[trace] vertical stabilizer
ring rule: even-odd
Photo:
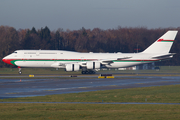
[[[174,31],[176,30],[172,31],[169,31],[167,32],[156,41],[146,49],[142,52],[144,53],[169,53],[170,50],[176,36],[178,31]]]

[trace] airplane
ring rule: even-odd
[[[175,53],[169,53],[170,50],[178,31],[174,30],[169,30],[171,31],[168,31],[146,49],[144,51],[137,53],[119,53],[121,52],[115,53],[83,53],[70,51],[58,50],[17,50],[2,59],[2,61],[8,64],[16,66],[19,68],[19,74],[21,74],[21,67],[43,67],[48,68],[46,67],[55,68],[65,68],[66,71],[78,71],[82,68],[82,74],[94,74],[96,69],[107,68],[121,68],[133,66],[141,64],[150,63],[160,61],[166,59],[172,58]]]

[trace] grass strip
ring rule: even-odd
[[[109,70],[101,70],[97,72],[99,73],[127,73],[131,74],[146,73],[169,73],[167,74],[172,73],[180,73],[180,66],[160,66],[160,70],[159,71],[153,70],[117,70],[113,69]],[[62,74],[66,75],[67,74],[73,74],[71,75],[76,74],[74,75],[78,74],[81,74],[80,70],[79,72],[68,72],[64,71],[64,69],[47,68],[22,68],[22,73],[25,74],[42,74],[46,75],[51,74],[57,75]],[[0,75],[7,74],[11,74],[18,75],[18,68],[0,68]]]
[[[153,120],[160,119],[165,120],[163,119],[174,120],[179,120],[180,116],[180,105],[110,105],[80,104],[0,104],[0,115],[2,120],[8,119],[9,120],[13,119],[14,120],[30,120],[51,119],[56,120],[54,119],[69,120],[82,120],[84,119],[89,120],[93,119],[104,120],[110,120],[108,119],[116,120],[120,120],[118,119],[124,120],[128,119],[139,120]]]

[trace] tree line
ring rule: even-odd
[[[37,30],[33,27],[32,29],[22,29],[16,30],[15,28],[7,26],[0,26],[0,59],[16,50],[22,49],[24,50],[28,49],[33,50],[40,50],[38,49],[47,50],[65,50],[83,52],[113,52],[131,53],[136,52],[140,52],[145,49],[166,32],[169,30],[180,30],[180,27],[176,28],[168,28],[148,29],[144,27],[138,27],[132,28],[128,27],[119,27],[115,29],[110,29],[104,30],[99,28],[89,29],[82,28],[78,30],[68,30],[64,31],[64,30],[60,28],[55,31],[51,31],[47,26],[43,28]],[[172,65],[176,66],[180,65],[180,46],[180,34],[177,34],[176,39],[172,47],[171,52],[173,53],[177,53],[172,59],[155,64],[157,65]],[[0,61],[0,67],[8,67],[10,66]]]

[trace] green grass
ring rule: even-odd
[[[119,73],[180,73],[180,66],[160,66],[160,70],[159,71],[155,70],[117,70],[114,72]]]
[[[132,73],[138,73],[136,74],[141,73],[180,73],[180,66],[160,66],[160,71],[152,70],[113,70],[115,69],[109,70],[103,70],[96,72],[99,73],[127,73],[131,74]],[[75,74],[81,74],[81,71],[77,72],[67,72],[63,70],[65,69],[60,69],[56,70],[55,68],[22,68],[23,75],[24,74],[45,74],[43,75],[51,74],[56,75],[63,74],[67,75],[72,74],[72,75]],[[0,68],[0,75],[7,74],[11,74],[18,75],[18,68]]]
[[[63,70],[65,69],[60,69],[56,70],[55,68],[22,68],[21,72],[22,70],[22,75],[25,74],[42,74],[46,75],[51,74],[55,75],[62,74],[78,74],[82,73],[80,71],[78,72],[67,72]],[[0,68],[0,75],[6,74],[10,74],[19,75],[18,72],[18,68]]]
[[[164,119],[171,120],[179,120],[180,118],[180,105],[109,105],[89,104],[0,104],[0,119],[3,120],[11,120],[9,119],[18,120],[42,120],[40,119],[47,120],[93,120],[91,119],[98,120],[128,120],[126,119],[133,120],[166,120]]]

